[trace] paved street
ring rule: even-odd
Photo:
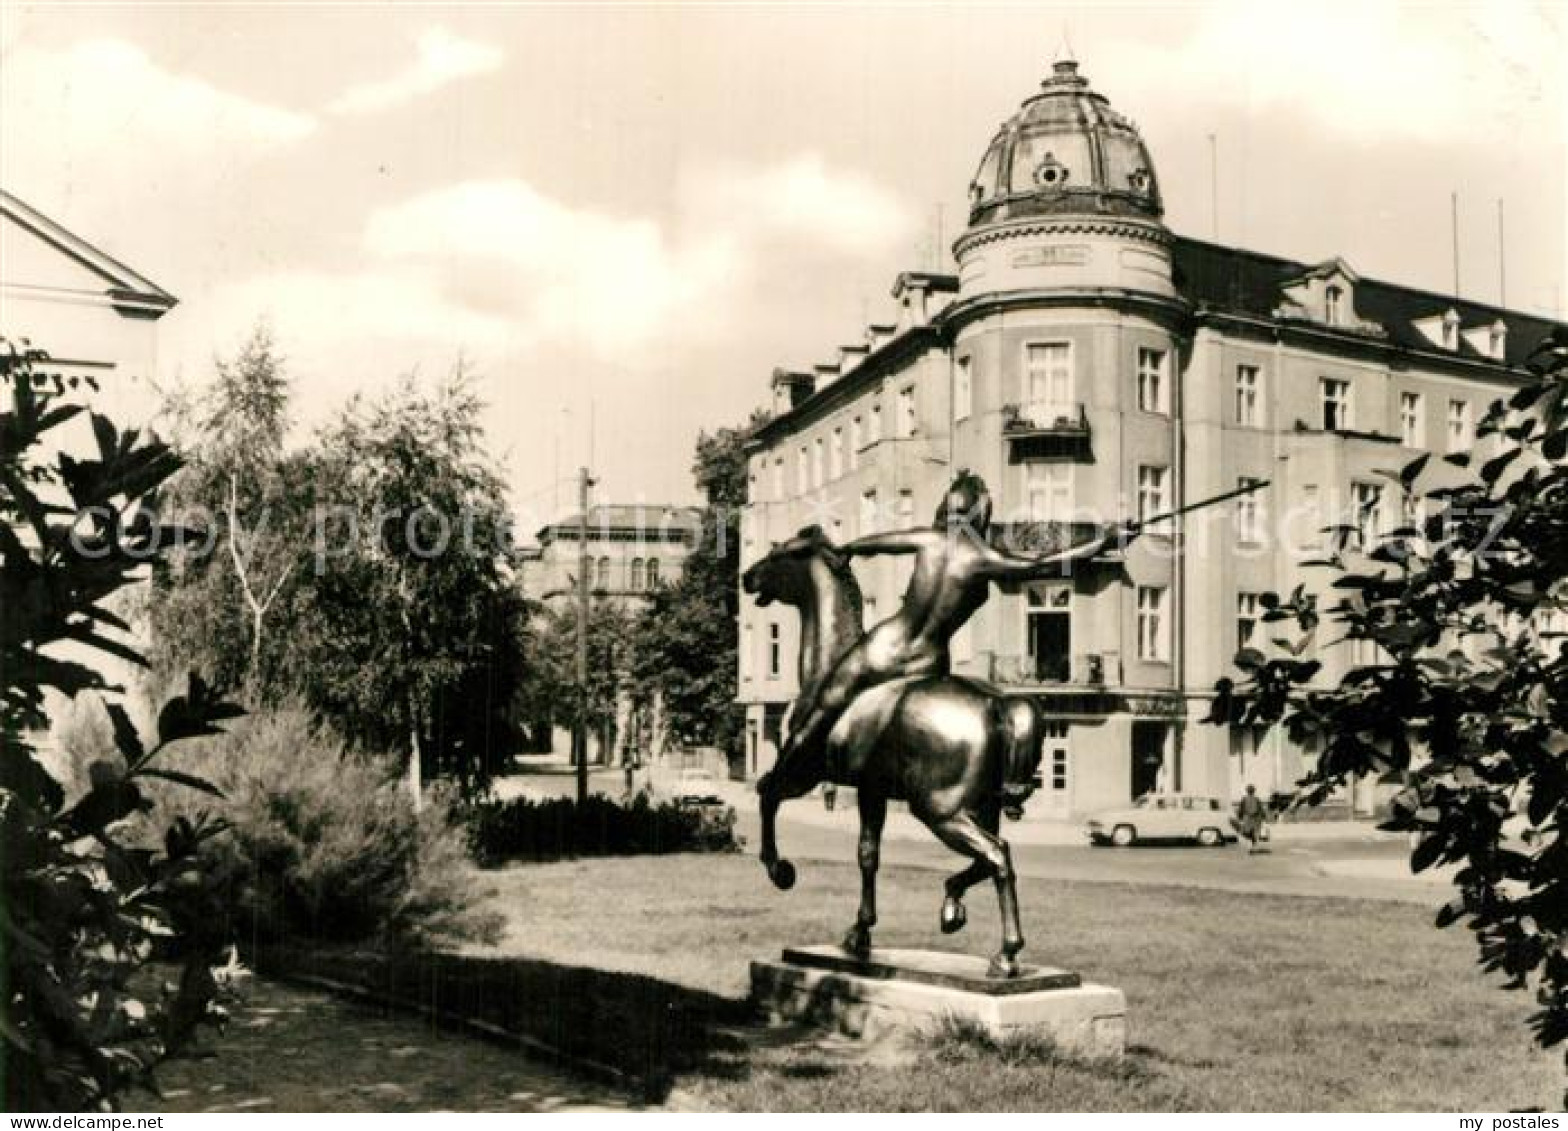
[[[1148,846],[1129,849],[1091,848],[1084,842],[1082,822],[1029,821],[1003,824],[1018,868],[1024,876],[1092,882],[1176,885],[1273,894],[1389,899],[1434,904],[1448,891],[1448,873],[1439,872],[1413,876],[1408,871],[1408,846],[1403,838],[1378,833],[1369,823],[1314,822],[1277,824],[1269,850],[1252,856],[1242,847]],[[781,811],[779,837],[782,852],[797,862],[821,859],[853,861],[858,823],[852,794],[846,794],[830,813],[816,794],[786,804]],[[953,872],[962,864],[919,823],[895,805],[884,835],[883,866],[910,866]],[[570,796],[575,780],[556,767],[554,772],[517,775],[497,781],[498,795]],[[746,783],[722,781],[702,784],[737,807],[747,851],[754,854],[760,841],[754,794]],[[591,789],[619,797],[624,783],[619,770],[594,770]]]
[[[1411,877],[1407,869],[1408,846],[1400,839],[1358,837],[1347,829],[1342,839],[1294,838],[1289,827],[1265,851],[1254,856],[1238,845],[1216,850],[1182,846],[1155,846],[1120,849],[1090,847],[1085,844],[1031,843],[1027,826],[1013,825],[1002,830],[1012,843],[1015,864],[1022,876],[1092,882],[1176,885],[1273,894],[1388,899],[1432,903],[1445,891],[1445,877]],[[779,837],[781,852],[797,861],[816,859],[853,860],[857,820],[852,809],[823,814],[820,799],[811,798],[781,810]],[[890,818],[882,864],[933,868],[945,872],[957,871],[961,862],[907,815]],[[750,852],[756,848],[758,824],[754,809],[744,809],[741,825]]]

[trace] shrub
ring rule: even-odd
[[[233,885],[234,930],[243,939],[297,937],[334,941],[374,940],[395,945],[494,940],[499,934],[500,916],[483,908],[490,894],[473,870],[451,801],[438,794],[417,814],[401,782],[399,758],[353,751],[301,707],[288,706],[253,715],[227,734],[206,742],[192,763],[198,772],[219,785],[225,797],[218,810],[231,827],[231,836],[209,847]],[[169,793],[164,801],[188,811],[190,799]]]
[[[157,712],[154,742],[144,744],[121,705],[98,703],[109,725],[90,741],[111,744],[110,754],[69,775],[34,745],[62,704],[88,692],[117,690],[106,675],[108,656],[139,664],[126,621],[109,606],[170,540],[156,515],[156,490],[179,465],[167,446],[119,430],[101,414],[87,414],[94,451],[77,457],[62,451],[56,429],[83,411],[47,393],[67,378],[38,371],[45,355],[0,339],[0,376],[9,387],[9,407],[0,412],[0,963],[0,1095],[7,1111],[111,1109],[130,1086],[150,1082],[154,1066],[192,1044],[200,1024],[222,1020],[219,998],[236,971],[210,927],[214,892],[200,854],[218,827],[178,820],[140,849],[125,840],[126,829],[147,805],[145,789],[156,779],[210,791],[210,785],[168,765],[168,747],[216,731],[238,708],[215,699],[198,680]],[[177,966],[177,976],[160,990],[143,968],[156,951]]]
[[[545,860],[580,856],[666,854],[680,852],[734,852],[741,847],[735,833],[736,813],[732,806],[652,803],[642,794],[627,806],[600,796],[591,797],[580,807],[574,799],[537,800],[522,798],[476,804],[468,812],[468,837],[476,861],[490,867],[511,860]]]

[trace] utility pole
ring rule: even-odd
[[[576,649],[576,677],[578,688],[578,708],[573,735],[573,754],[576,770],[577,798],[580,809],[588,799],[588,769],[587,716],[589,699],[587,690],[589,613],[590,609],[590,561],[587,538],[588,526],[589,488],[594,484],[587,467],[580,468],[578,537],[579,545],[578,593],[578,615]]]

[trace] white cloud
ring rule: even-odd
[[[1532,120],[1562,125],[1564,105],[1564,29],[1549,8],[1501,0],[1460,9],[1428,5],[1408,7],[1384,0],[1311,4],[1224,0],[1199,11],[1195,28],[1185,42],[1154,46],[1129,43],[1118,47],[1114,87],[1119,104],[1211,93],[1244,105],[1257,117],[1285,110],[1307,116],[1330,132],[1363,140],[1452,142],[1497,139],[1510,124]]]
[[[575,209],[543,196],[521,180],[467,182],[441,189],[381,210],[370,216],[365,235],[367,249],[384,260],[418,265],[443,277],[450,291],[465,292],[473,303],[511,306],[507,316],[525,337],[572,340],[596,356],[615,357],[656,337],[675,314],[715,294],[737,266],[735,247],[724,239],[708,239],[673,247],[653,221]],[[478,287],[464,285],[476,269],[482,275]]]
[[[385,371],[470,351],[481,365],[529,351],[551,350],[614,365],[619,370],[654,371],[690,349],[752,323],[761,295],[762,265],[788,261],[793,248],[857,257],[893,246],[904,234],[910,210],[864,177],[833,173],[816,157],[802,157],[771,168],[712,170],[679,186],[678,228],[645,216],[625,216],[564,204],[519,179],[477,180],[448,185],[371,211],[362,232],[363,263],[346,269],[273,271],[221,288],[204,319],[205,340],[177,344],[178,355],[197,358],[226,350],[263,313],[308,366],[320,373],[328,358],[350,357],[357,373],[370,371],[366,352],[376,352]]]
[[[710,169],[688,187],[695,215],[713,224],[750,228],[803,240],[834,250],[860,255],[881,253],[906,241],[916,226],[913,213],[904,202],[860,174],[831,170],[817,154],[804,154],[765,169]]]
[[[0,71],[0,184],[89,237],[108,238],[118,254],[141,258],[155,279],[165,275],[169,256],[149,254],[185,217],[208,218],[214,202],[232,200],[248,169],[258,161],[310,136],[318,126],[314,117],[238,95],[203,80],[164,69],[134,45],[114,39],[96,39],[53,50],[23,44],[6,53]]]
[[[417,39],[417,57],[411,65],[389,79],[357,85],[349,88],[329,105],[329,111],[341,114],[359,114],[377,112],[393,107],[434,91],[457,80],[499,69],[505,53],[492,45],[462,38],[440,27],[432,27],[422,32]]]
[[[296,141],[310,134],[317,125],[311,116],[257,102],[223,90],[204,81],[162,69],[134,45],[118,40],[103,39],[81,42],[59,51],[24,47],[9,54],[0,86],[7,149],[21,145],[26,153],[48,149],[85,152],[108,144],[126,150],[141,140],[166,138],[183,139],[193,146],[275,145]]]

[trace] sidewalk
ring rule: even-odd
[[[618,1112],[644,1110],[636,1099],[525,1056],[514,1049],[434,1027],[423,1018],[256,976],[243,986],[243,998],[224,1034],[209,1039],[217,1056],[170,1061],[157,1071],[163,1095],[135,1091],[125,1098],[128,1112],[230,1112],[263,1111],[394,1112],[399,1111]]]

